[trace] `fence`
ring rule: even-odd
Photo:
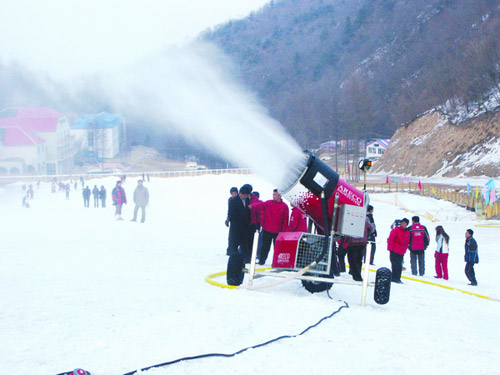
[[[500,219],[500,201],[496,201],[492,204],[486,205],[484,199],[480,196],[476,198],[474,192],[468,195],[465,188],[451,185],[437,184],[422,184],[422,189],[419,188],[418,183],[411,182],[407,183],[393,183],[371,182],[366,184],[367,192],[377,193],[392,192],[406,192],[448,201],[456,204],[476,213],[478,218],[493,219]],[[59,180],[78,179],[82,177],[89,179],[101,177],[112,176],[142,177],[143,174],[153,177],[160,177],[164,178],[194,176],[232,174],[250,174],[251,170],[240,168],[234,168],[230,169],[217,169],[195,170],[171,171],[147,172],[127,172],[119,174],[111,172],[107,173],[91,174],[53,175],[23,176],[0,176],[0,183],[8,183],[16,181],[52,181],[55,177]],[[351,182],[352,185],[361,190],[364,188],[363,184],[359,182]]]
[[[85,179],[90,179],[104,177],[115,176],[118,178],[122,176],[133,177],[140,177],[149,175],[151,177],[160,177],[164,178],[209,175],[236,174],[249,174],[251,173],[249,169],[239,168],[233,168],[231,169],[215,169],[193,170],[171,171],[141,172],[127,172],[119,173],[113,172],[73,174],[57,175],[16,175],[0,176],[0,183],[9,183],[18,181],[27,182],[39,181],[44,182],[49,182],[55,179],[62,181],[65,181],[69,179],[80,179],[81,176]]]
[[[458,186],[439,184],[422,184],[422,189],[419,188],[418,183],[382,183],[367,183],[367,191],[380,193],[387,192],[406,192],[448,201],[456,204],[476,213],[478,218],[487,219],[500,219],[500,201],[496,200],[493,204],[486,205],[484,199],[481,195],[476,198],[474,191],[468,195],[466,189]],[[363,189],[363,185],[358,183],[353,184],[359,189]]]

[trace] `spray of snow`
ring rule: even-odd
[[[186,47],[171,48],[160,55],[153,56],[128,69],[105,78],[109,96],[121,113],[138,115],[146,122],[162,123],[165,127],[174,128],[192,141],[199,143],[240,167],[248,167],[277,186],[281,184],[291,162],[302,157],[301,149],[277,121],[271,118],[255,96],[238,84],[235,78],[235,69],[231,62],[214,46],[206,43],[199,43]]]

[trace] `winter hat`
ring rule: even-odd
[[[249,194],[251,193],[251,189],[246,185],[243,185],[240,189],[239,193],[242,194]]]

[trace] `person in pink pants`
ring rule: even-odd
[[[442,226],[436,226],[436,237],[437,247],[435,253],[435,264],[436,274],[435,278],[443,278],[444,280],[448,280],[448,266],[449,244],[449,236],[444,230]]]

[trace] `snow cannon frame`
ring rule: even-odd
[[[358,190],[341,179],[337,173],[306,150],[302,159],[295,162],[290,168],[292,175],[279,190],[281,195],[305,214],[316,227],[318,234],[297,232],[281,232],[275,242],[272,270],[255,272],[256,248],[253,249],[248,286],[240,286],[240,288],[256,289],[279,284],[294,279],[300,279],[305,289],[312,293],[330,290],[333,284],[351,284],[363,286],[362,306],[365,305],[367,286],[375,286],[374,299],[377,304],[384,304],[389,301],[391,277],[391,271],[386,268],[378,269],[374,283],[368,282],[370,250],[367,246],[366,262],[364,266],[363,282],[344,279],[339,276],[335,244],[342,236],[363,238],[369,197],[367,193]],[[279,277],[280,281],[262,285],[253,285],[254,275]],[[309,225],[310,231],[313,225]]]

